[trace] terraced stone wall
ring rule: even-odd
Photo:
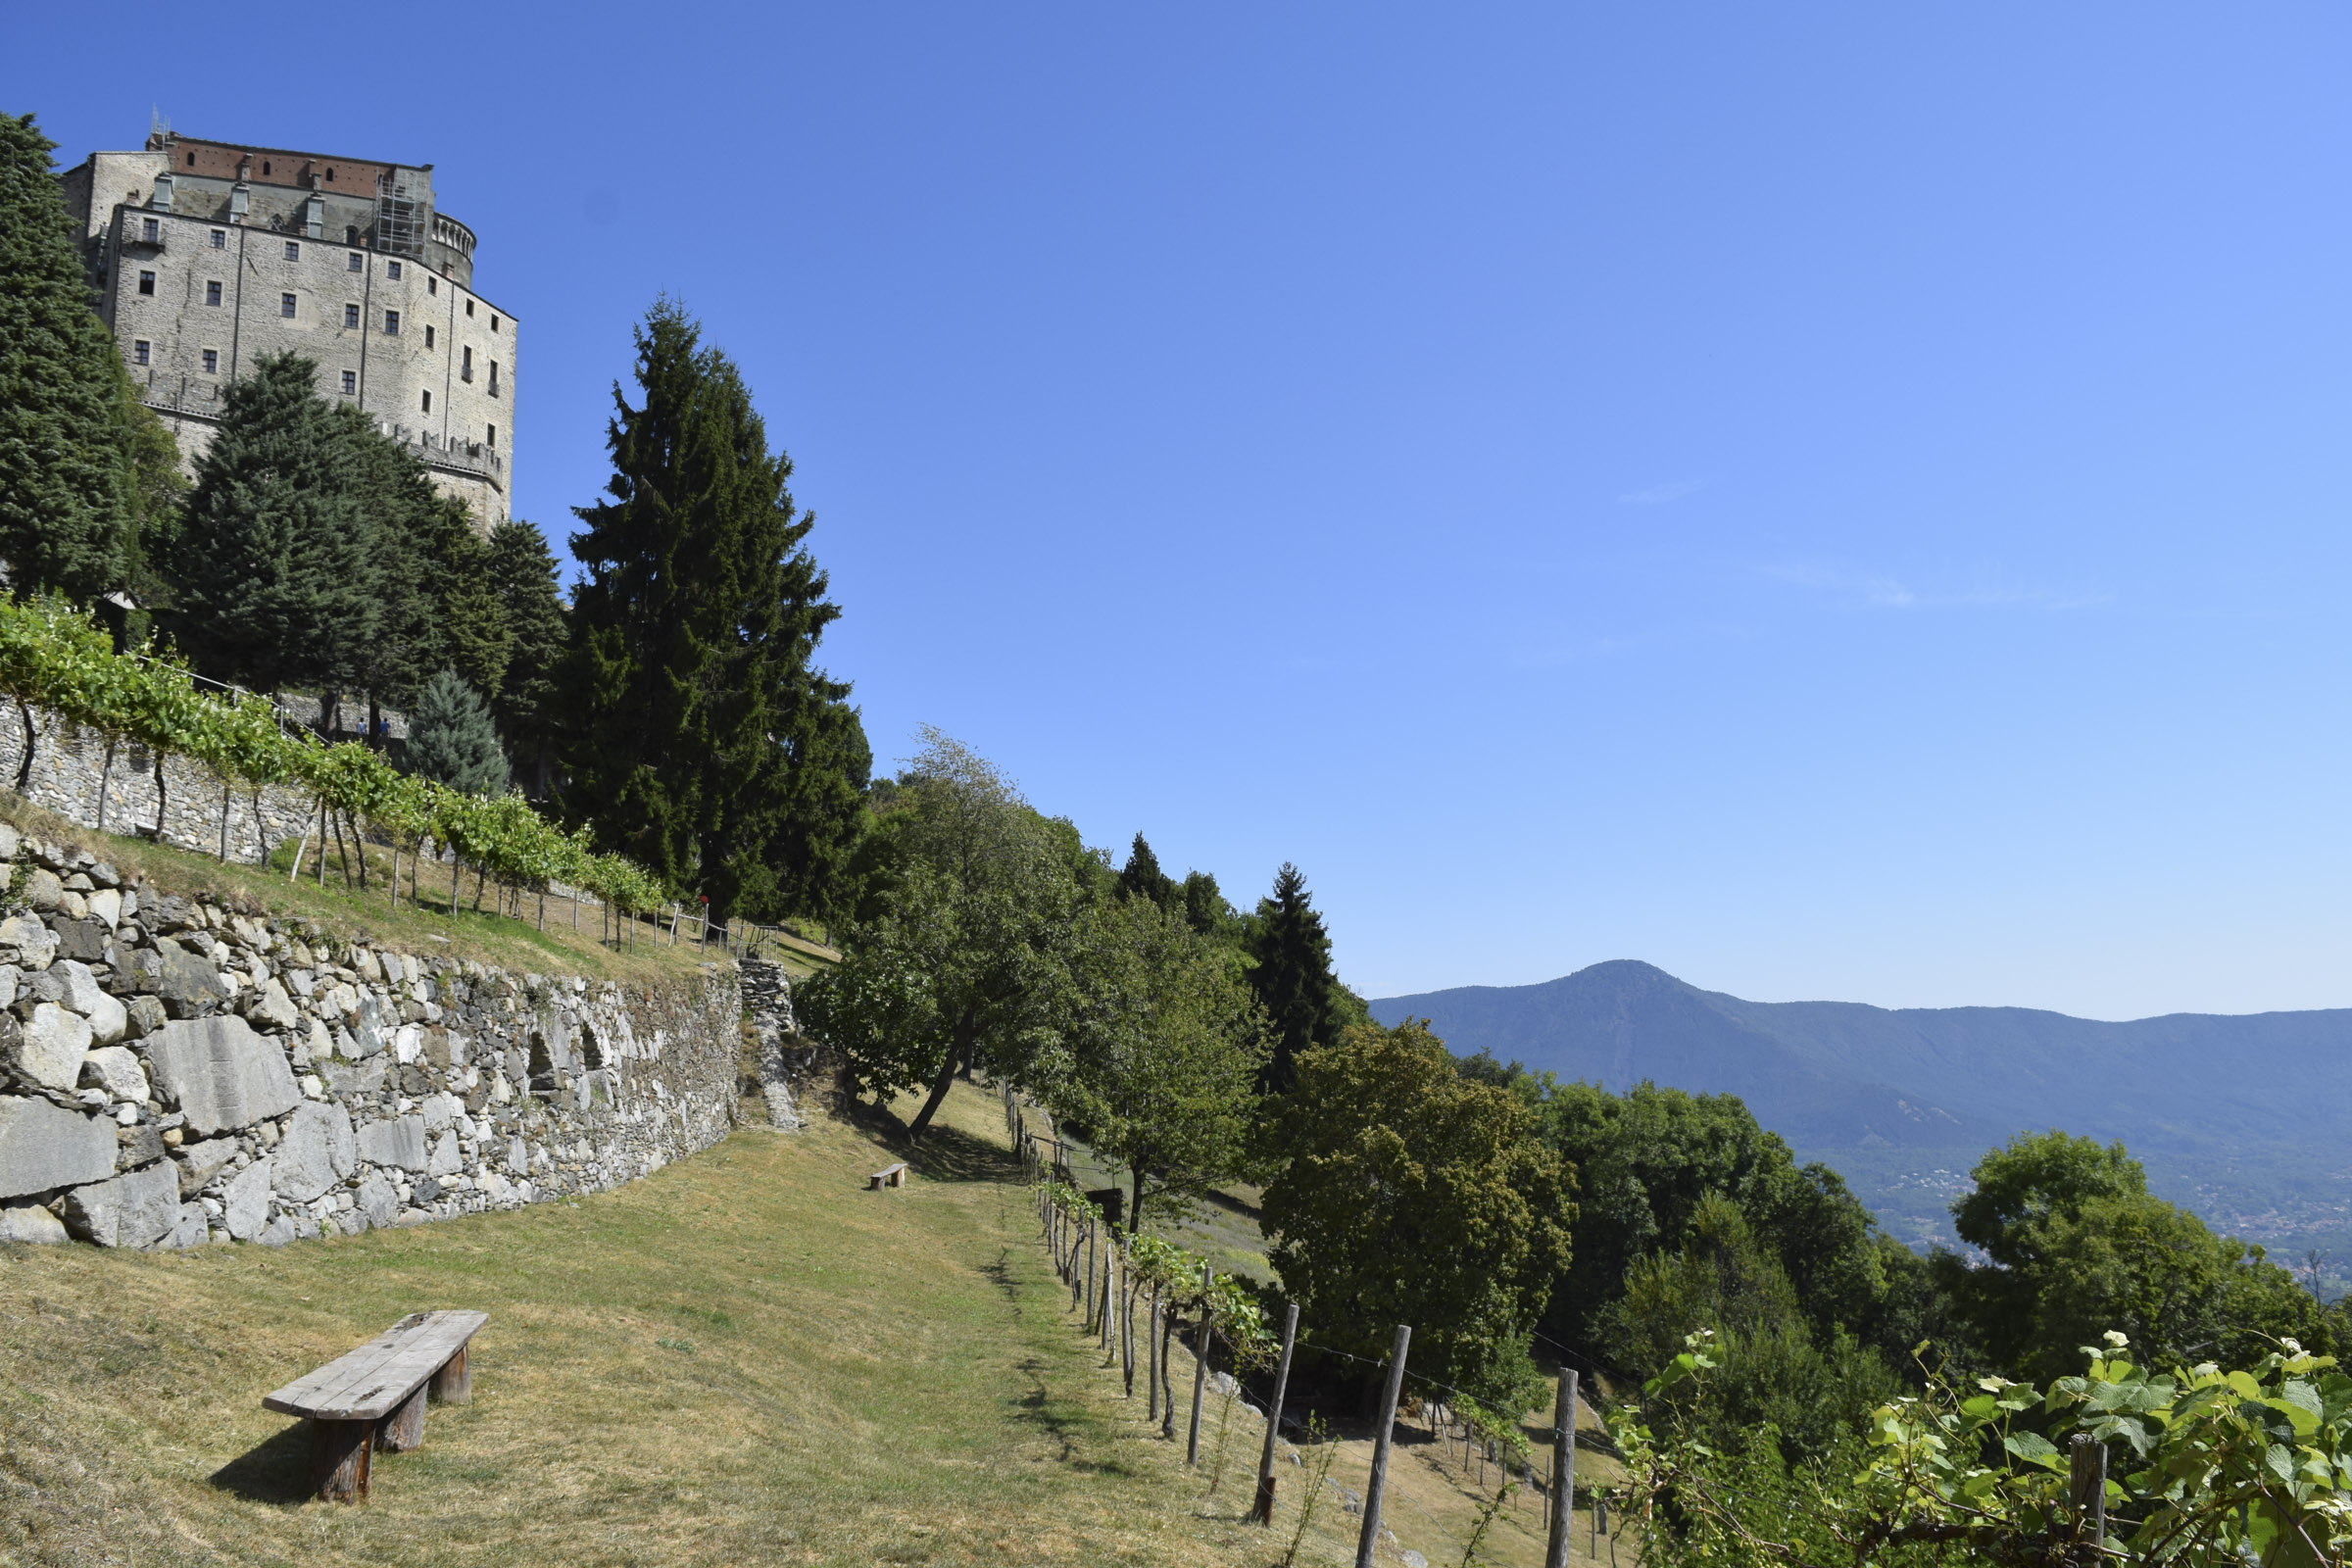
[[[0,828],[0,1242],[82,1240],[104,1246],[180,1248],[231,1241],[272,1244],[501,1208],[612,1187],[718,1141],[733,1126],[743,1006],[735,967],[707,963],[699,976],[663,987],[628,987],[572,976],[517,974],[440,956],[408,955],[245,910],[134,886],[88,853],[27,841]]]

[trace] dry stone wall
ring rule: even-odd
[[[248,864],[264,861],[283,843],[302,838],[315,822],[316,800],[295,789],[234,787],[203,765],[176,755],[162,759],[163,790],[157,788],[155,756],[144,747],[117,746],[110,760],[104,739],[94,731],[69,724],[49,710],[31,709],[33,761],[22,791],[28,800],[81,824],[129,835],[155,829],[161,811],[164,842],[180,848],[219,854],[225,838],[227,858]],[[0,780],[15,781],[22,770],[25,749],[24,710],[0,704]],[[99,814],[101,779],[105,785],[103,823]]]
[[[120,1248],[181,1248],[231,1241],[271,1244],[502,1208],[616,1186],[718,1141],[733,1125],[743,1005],[734,966],[706,964],[698,977],[659,988],[508,972],[467,961],[410,956],[294,922],[132,885],[89,854],[27,841],[0,828],[0,1242],[83,1241]]]

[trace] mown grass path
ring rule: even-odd
[[[1145,1426],[1067,1317],[986,1096],[959,1088],[953,1112],[903,1192],[864,1192],[863,1175],[896,1155],[839,1123],[790,1138],[754,1130],[624,1189],[576,1201],[281,1250],[227,1246],[181,1255],[112,1254],[81,1248],[0,1249],[0,1562],[380,1564],[903,1563],[1264,1564],[1280,1545],[1245,1523],[1247,1466],[1213,1496]],[[340,1507],[302,1501],[303,1429],[259,1407],[260,1396],[422,1307],[475,1306],[491,1316],[475,1347],[475,1402],[432,1409],[421,1451],[378,1456],[371,1503]]]

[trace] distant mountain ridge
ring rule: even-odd
[[[1837,1166],[1898,1235],[1917,1241],[1944,1232],[1944,1208],[1977,1156],[2020,1130],[2053,1127],[2126,1143],[2147,1165],[2155,1188],[2224,1229],[2276,1246],[2343,1248],[2352,1234],[2352,1008],[2239,1015],[2175,1014],[2115,1024],[2015,1006],[1895,1009],[1834,1002],[1757,1003],[1698,989],[1643,961],[1612,959],[1540,985],[1466,988],[1372,1001],[1372,1015],[1386,1024],[1420,1015],[1461,1055],[1481,1052],[1621,1091],[1643,1078],[1686,1090],[1736,1094],[1801,1154]]]

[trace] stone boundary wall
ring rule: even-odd
[[[793,1084],[800,1083],[805,1098],[826,1055],[824,1050],[799,1033],[791,1003],[789,975],[783,965],[771,958],[748,957],[737,960],[743,1007],[756,1035],[758,1052],[757,1076],[771,1127],[785,1131],[803,1130],[808,1119],[794,1095]]]
[[[295,921],[133,885],[87,853],[28,841],[0,824],[0,1241],[83,1241],[127,1248],[180,1248],[235,1240],[271,1244],[497,1209],[613,1187],[719,1141],[734,1125],[743,1004],[733,965],[705,964],[699,976],[657,987],[508,972],[469,961],[407,956]]]
[[[141,833],[156,826],[158,799],[154,755],[144,747],[118,746],[109,769],[104,739],[94,731],[70,724],[52,711],[32,708],[34,729],[33,765],[23,794],[30,801],[85,826],[97,827],[100,776],[107,776],[105,829],[122,834]],[[167,756],[163,762],[165,808],[164,841],[172,846],[216,855],[220,852],[225,806],[229,858],[243,863],[262,863],[282,844],[302,837],[316,821],[316,799],[301,791],[276,786],[260,790],[224,784],[220,775],[184,757]],[[22,711],[12,701],[0,704],[0,783],[13,786],[23,762],[25,743]]]

